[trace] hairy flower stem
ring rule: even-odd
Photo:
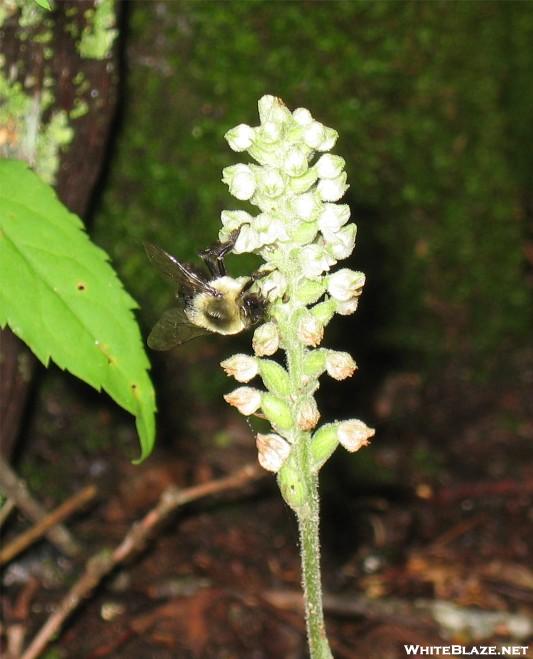
[[[298,524],[300,540],[300,549],[307,635],[311,659],[333,659],[327,638],[323,613],[320,562],[318,476],[313,471],[309,448],[310,444],[310,432],[294,430],[294,457],[303,487],[301,504],[293,506]],[[307,350],[297,338],[294,319],[302,305],[289,302],[286,306],[287,310],[287,322],[279,322],[287,359],[287,369],[291,383],[295,408],[298,403],[298,398],[306,394],[304,382],[303,363]],[[296,289],[299,283],[289,272],[284,272],[291,284],[290,288]]]
[[[332,659],[332,655],[327,638],[323,614],[320,566],[319,539],[319,512],[318,477],[312,475],[307,482],[309,487],[307,505],[304,511],[297,511],[296,514],[299,526],[302,573],[308,642],[311,659]],[[302,447],[305,453],[305,446],[302,442]]]

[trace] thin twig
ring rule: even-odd
[[[6,495],[15,502],[16,506],[28,517],[35,522],[41,521],[49,513],[30,494],[24,481],[17,476],[17,475],[2,457],[0,457],[0,486],[4,493]],[[67,555],[72,556],[76,555],[80,550],[79,546],[70,533],[63,525],[59,524],[54,527],[49,529],[46,535],[50,542],[55,545],[58,550]]]
[[[92,499],[96,494],[97,491],[95,485],[89,485],[68,499],[53,511],[48,514],[32,527],[19,535],[11,542],[7,546],[0,550],[0,566],[8,562],[47,532],[51,528],[61,522]]]
[[[156,506],[147,513],[140,521],[133,524],[119,545],[112,551],[102,551],[87,561],[84,573],[73,586],[38,632],[20,659],[37,659],[52,638],[56,637],[65,620],[112,569],[127,559],[135,552],[143,548],[152,531],[164,521],[173,511],[187,503],[207,496],[242,487],[265,476],[267,474],[255,464],[249,464],[226,477],[182,490],[172,485],[163,491]]]
[[[6,521],[13,510],[15,509],[16,505],[13,499],[8,498],[1,507],[0,512],[0,529]]]

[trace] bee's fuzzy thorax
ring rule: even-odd
[[[204,292],[199,293],[193,297],[185,310],[186,315],[193,324],[219,334],[235,334],[241,332],[245,327],[241,315],[241,310],[239,299],[244,284],[249,280],[245,277],[235,278],[224,276],[210,282],[210,286],[221,293],[219,298]]]

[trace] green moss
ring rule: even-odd
[[[97,0],[94,9],[86,10],[85,15],[86,23],[77,46],[79,52],[82,57],[92,59],[105,59],[109,55],[111,48],[119,31],[115,27],[115,5],[114,0]]]
[[[30,162],[45,181],[52,183],[59,165],[60,151],[70,143],[73,133],[68,123],[66,111],[53,111],[45,124],[42,120],[43,112],[52,105],[53,95],[45,89],[41,96],[25,91],[20,82],[9,82],[0,71],[0,124],[5,132],[0,141],[0,156],[4,158],[18,158]]]

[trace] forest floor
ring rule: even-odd
[[[386,378],[372,402],[379,430],[370,448],[353,457],[341,452],[324,468],[322,504],[322,554],[327,626],[334,654],[339,659],[395,659],[407,656],[404,645],[527,646],[533,608],[533,573],[531,520],[533,412],[532,407],[533,369],[525,363],[515,380],[488,386],[452,380],[427,388],[416,373],[399,372]],[[177,511],[155,534],[135,558],[118,567],[78,608],[43,656],[53,658],[197,659],[299,659],[305,657],[305,628],[301,608],[299,562],[295,521],[281,499],[270,474],[265,478],[225,495],[201,499]],[[41,395],[28,432],[33,437],[20,468],[32,488],[50,508],[85,485],[95,482],[99,494],[89,507],[66,523],[85,548],[80,560],[65,560],[44,540],[14,559],[2,573],[3,644],[12,643],[15,624],[27,644],[81,573],[86,559],[101,549],[118,546],[130,527],[153,507],[166,486],[206,483],[256,459],[249,429],[232,410],[194,409],[193,420],[175,441],[163,441],[151,458],[139,467],[125,459],[124,445],[133,446],[130,419],[119,418],[97,397],[88,402],[93,423],[87,430],[85,395],[56,375]],[[6,542],[28,524],[15,513],[7,524]]]

